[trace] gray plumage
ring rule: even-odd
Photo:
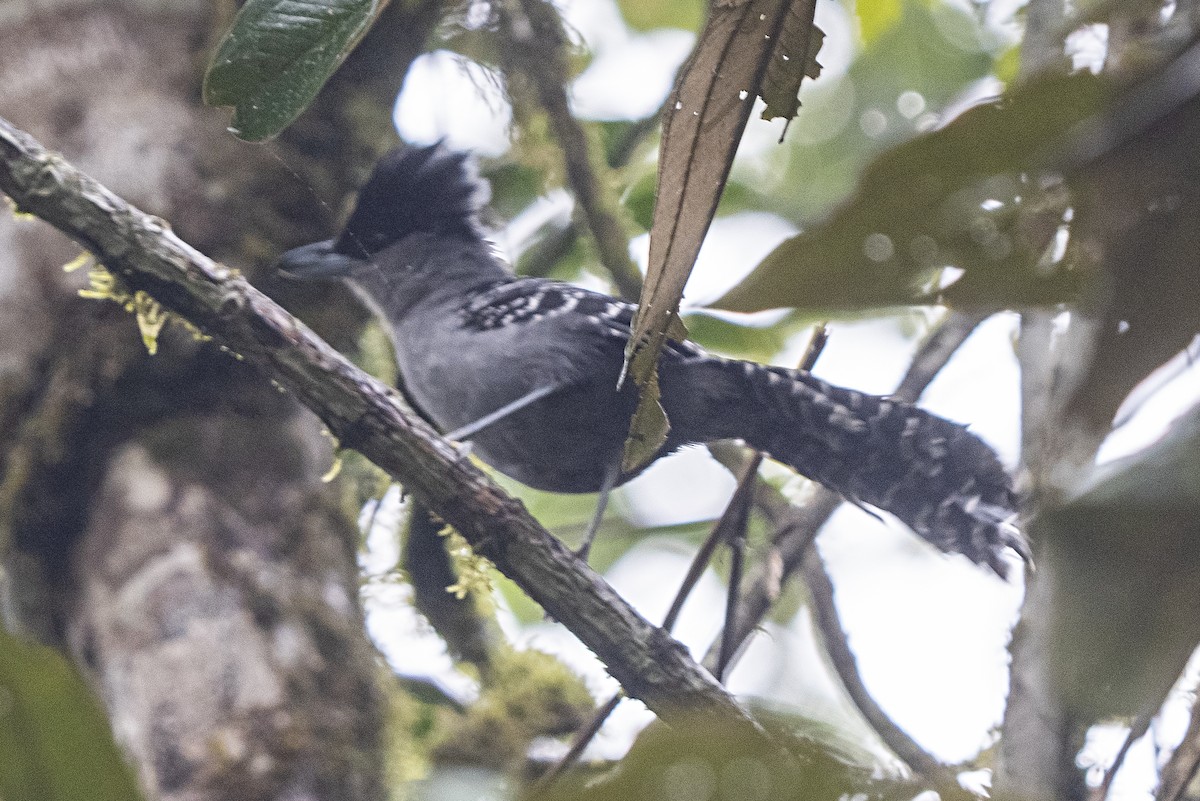
[[[463,156],[435,147],[397,150],[384,157],[359,195],[357,207],[338,239],[292,250],[281,259],[281,270],[299,278],[346,276],[391,325],[404,386],[416,406],[446,432],[464,427],[542,387],[555,390],[483,429],[472,437],[474,453],[498,470],[534,488],[559,492],[595,492],[602,487],[606,471],[619,459],[636,399],[632,385],[616,391],[635,306],[622,300],[547,279],[516,277],[496,258],[476,219],[487,193]],[[1010,522],[1016,511],[1011,481],[989,447],[961,426],[900,401],[835,387],[805,372],[713,357],[691,342],[672,342],[663,351],[659,371],[662,401],[672,427],[659,457],[687,444],[736,437],[857,503],[889,511],[942,551],[961,553],[1005,576],[1007,564],[1000,554],[1008,547],[1027,554],[1023,538]]]

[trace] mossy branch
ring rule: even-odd
[[[546,532],[518,501],[509,496],[408,409],[396,390],[365,374],[233,270],[216,263],[177,238],[166,223],[134,208],[0,117],[0,188],[24,211],[50,223],[92,252],[133,293],[141,292],[254,365],[318,415],[342,445],[359,451],[399,481],[593,650],[630,695],[639,698],[664,719],[694,725],[698,718],[764,735],[711,676],[691,659],[682,645],[634,611],[610,586]]]

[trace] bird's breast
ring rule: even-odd
[[[533,488],[558,492],[593,492],[599,489],[606,470],[619,457],[637,399],[631,386],[618,393],[615,385],[620,368],[620,349],[611,354],[569,349],[560,337],[531,325],[507,330],[472,331],[403,328],[396,331],[398,363],[407,392],[444,432],[472,424],[508,404],[546,387],[555,387],[554,392],[496,422],[471,438],[473,453],[499,471]]]

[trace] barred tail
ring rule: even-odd
[[[890,512],[939,549],[962,554],[1006,577],[1008,565],[1001,555],[1008,546],[1027,558],[1027,544],[1011,522],[1017,504],[1010,479],[990,447],[963,427],[899,400],[838,388],[802,371],[743,362],[706,358],[673,365],[663,372],[663,381],[688,385],[664,388],[664,400],[682,389],[706,408],[698,416],[680,408],[679,436],[694,442],[735,436],[850,500]],[[674,424],[677,419],[669,405],[667,411]]]

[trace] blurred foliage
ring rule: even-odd
[[[622,197],[622,202],[632,220],[644,231],[649,231],[652,224],[654,203],[657,187],[657,174],[647,169],[627,188]]]
[[[707,4],[704,0],[662,0],[658,2],[644,2],[644,0],[617,0],[617,5],[626,23],[635,30],[644,31],[665,27],[697,30],[705,19]]]
[[[449,12],[442,20],[437,46],[462,56],[493,71],[498,81],[504,82],[514,76],[506,74],[501,76],[508,64],[512,43],[505,38],[500,29],[500,10],[495,3],[488,4],[463,2],[445,4],[450,8]],[[591,62],[592,54],[584,43],[569,37],[567,43],[565,66],[569,77],[577,77]]]
[[[565,736],[583,724],[596,704],[579,677],[555,657],[539,651],[499,648],[496,653],[479,698],[447,727],[430,756],[438,764],[482,766],[510,772],[519,772],[534,738]]]
[[[602,523],[601,533],[591,552],[588,563],[602,572],[613,564],[630,545],[657,537],[679,540],[691,544],[700,544],[706,537],[714,521],[701,521],[676,525],[642,527],[632,524],[625,514],[621,488],[617,488]],[[520,498],[529,511],[549,530],[573,547],[580,540],[592,518],[598,496],[594,494],[557,494],[529,488],[484,466],[494,480],[508,492]],[[618,544],[611,548],[605,546],[602,540],[610,540]]]
[[[131,801],[140,797],[129,769],[114,744],[107,718],[98,703],[71,665],[54,650],[22,641],[0,628],[0,798],[10,801]]]
[[[529,166],[510,159],[491,164],[484,174],[493,190],[489,205],[490,213],[494,213],[503,219],[511,219],[527,208],[547,191],[545,176]]]
[[[818,82],[804,91],[805,111],[790,124],[785,145],[736,166],[721,201],[720,213],[754,210],[768,210],[805,225],[825,216],[853,190],[858,174],[875,154],[913,137],[967,87],[987,74],[997,53],[1013,53],[988,37],[974,16],[955,7],[913,0],[891,4],[860,4],[857,13],[871,15],[872,33],[844,76]],[[764,265],[771,280],[753,274],[748,283],[761,308],[793,305],[823,313],[912,302],[914,288],[893,270],[884,271],[864,257],[861,238],[834,231],[823,238],[840,242],[842,247],[824,247],[799,265],[782,254]],[[649,228],[657,178],[649,170],[630,177],[634,180],[622,200],[640,226]],[[806,321],[795,316],[772,326],[748,331],[743,339],[783,340]],[[696,340],[709,346],[705,333],[719,331],[728,339],[733,333],[728,327],[693,318],[705,330],[694,332]],[[889,196],[901,202],[906,188],[896,188]],[[929,270],[923,271],[924,287],[929,288]],[[869,203],[874,197],[861,189],[859,194]],[[733,349],[734,353],[749,352],[744,344]],[[755,282],[765,284],[755,293]],[[779,287],[787,290],[780,301]],[[877,209],[889,204],[882,198]],[[840,292],[851,297],[830,297]]]
[[[1032,184],[1022,176],[1052,160],[1066,130],[1100,111],[1112,95],[1112,87],[1102,79],[1086,73],[1067,76],[1050,74],[1022,85],[997,102],[975,106],[939,130],[892,149],[876,160],[862,176],[856,196],[823,224],[784,242],[741,284],[714,305],[744,312],[786,306],[814,309],[871,306],[939,300],[970,306],[1002,307],[1066,300],[1080,283],[1069,258],[1047,270],[1040,259],[1067,211],[1067,198]],[[936,282],[941,269],[948,264],[966,271],[962,278],[943,290]]]
[[[1056,676],[1074,709],[1085,719],[1154,712],[1200,640],[1200,466],[1200,410],[1195,409],[1177,422],[1163,439],[1142,452],[1104,466],[1090,488],[1065,505],[1041,513],[1031,534],[1046,544],[1044,560],[1053,568],[1054,619],[1051,631]]]
[[[1108,430],[1126,396],[1157,367],[1188,347],[1200,331],[1200,284],[1196,270],[1196,255],[1200,250],[1200,228],[1194,222],[1200,214],[1200,153],[1195,144],[1200,135],[1200,96],[1181,93],[1178,76],[1181,69],[1195,73],[1195,64],[1200,58],[1200,46],[1192,45],[1178,60],[1127,91],[1096,120],[1091,120],[1071,137],[1072,152],[1087,155],[1069,176],[1077,199],[1070,233],[1080,252],[1100,255],[1098,273],[1091,295],[1085,299],[1096,327],[1096,340],[1065,413],[1082,430],[1098,437]],[[1192,91],[1200,91],[1200,81],[1192,79]]]
[[[758,326],[738,323],[709,313],[697,312],[685,315],[685,320],[692,338],[714,351],[731,357],[749,359],[762,362],[768,361],[785,347],[793,332],[790,327],[775,325]]]
[[[864,42],[869,44],[894,27],[902,15],[906,0],[874,0],[874,2],[854,2],[854,12],[859,24],[859,31]]]
[[[388,712],[386,719],[386,769],[388,773],[388,786],[393,789],[393,795],[402,798],[410,798],[414,795],[407,790],[412,783],[424,777],[430,769],[430,754],[434,745],[456,713],[446,705],[430,702],[402,685],[385,681],[381,683],[387,688]]]
[[[562,737],[581,725],[596,704],[578,677],[554,656],[535,650],[516,650],[506,647],[496,649],[493,664],[484,678],[478,698],[461,707],[418,687],[408,676],[389,694],[388,739],[390,783],[396,797],[418,799],[440,797],[438,787],[447,782],[451,784],[481,780],[490,785],[499,777],[522,774],[531,744],[538,737]],[[471,777],[460,774],[460,769],[482,769],[484,774]]]
[[[616,769],[597,781],[592,777],[569,776],[541,792],[526,797],[550,800],[565,799],[584,801],[663,799],[670,801],[705,799],[712,801],[830,801],[850,797],[859,799],[910,798],[920,790],[900,783],[876,780],[871,757],[825,725],[804,718],[773,718],[763,714],[766,727],[788,744],[789,752],[763,753],[760,739],[751,739],[742,731],[723,728],[709,720],[697,720],[695,725],[673,727],[653,726],[646,731]]]
[[[857,53],[843,77],[825,80],[805,89],[804,113],[792,123],[770,179],[751,181],[764,208],[805,226],[824,217],[832,208],[850,195],[860,172],[875,154],[912,138],[933,123],[972,84],[988,75],[999,47],[970,13],[946,3],[903,0],[901,14]]]

